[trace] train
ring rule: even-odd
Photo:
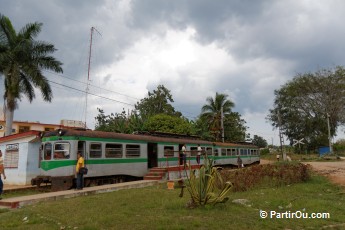
[[[49,184],[54,191],[72,188],[75,184],[75,168],[78,151],[83,155],[88,172],[84,177],[85,186],[91,186],[106,183],[116,183],[141,179],[153,168],[166,168],[175,167],[181,165],[181,148],[185,144],[187,151],[189,165],[197,165],[196,158],[198,144],[206,155],[214,161],[215,165],[222,166],[226,165],[231,166],[237,165],[237,157],[240,156],[244,165],[257,164],[260,162],[259,148],[253,144],[247,143],[233,143],[213,142],[202,140],[194,136],[159,133],[138,132],[134,134],[128,134],[98,131],[79,129],[60,129],[43,133],[41,137],[42,143],[40,149],[40,175],[32,179],[31,184],[39,187],[43,184]]]

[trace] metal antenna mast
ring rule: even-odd
[[[89,56],[88,59],[88,74],[86,90],[85,114],[85,130],[87,127],[87,116],[88,98],[89,86],[90,78],[90,74],[91,58],[92,50],[93,32],[96,31],[100,36],[101,34],[95,27],[91,27],[90,36]]]

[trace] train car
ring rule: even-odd
[[[197,146],[200,145],[205,153],[214,159],[217,165],[237,165],[237,155],[240,154],[244,161],[244,164],[251,164],[259,161],[258,148],[254,146],[235,144],[215,143],[181,135],[170,136],[164,135],[128,134],[83,130],[61,129],[45,133],[42,137],[42,144],[40,152],[40,175],[32,180],[32,184],[38,186],[42,183],[51,183],[52,190],[58,190],[71,188],[75,180],[75,168],[78,151],[84,156],[86,166],[88,169],[88,174],[84,176],[86,186],[95,184],[112,183],[141,179],[146,175],[151,168],[160,167],[165,168],[181,164],[180,150],[185,143],[189,157],[188,157],[189,164],[196,164]]]

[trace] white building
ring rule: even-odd
[[[0,138],[0,150],[2,151],[3,155],[5,171],[7,179],[3,180],[4,184],[23,185],[31,185],[31,179],[35,177],[40,174],[39,161],[39,154],[41,142],[40,136],[40,131],[28,131],[30,132],[21,133],[8,136]]]

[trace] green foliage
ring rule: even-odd
[[[254,137],[252,141],[252,143],[260,148],[264,148],[267,147],[267,142],[264,138],[260,137],[262,136],[254,135]]]
[[[345,154],[345,139],[341,139],[339,140],[335,143],[333,144],[333,148],[334,152],[338,154],[343,155]]]
[[[202,125],[198,125],[197,129],[200,133],[197,134],[201,136],[212,137],[213,140],[217,141],[221,141],[221,135],[222,131],[221,126],[221,111],[223,107],[223,112],[224,120],[223,118],[224,132],[224,139],[228,141],[243,141],[247,127],[245,125],[246,122],[241,118],[240,114],[236,112],[232,112],[232,109],[235,105],[232,101],[227,99],[228,95],[216,93],[215,98],[209,97],[206,99],[207,103],[202,108],[202,112],[197,122],[195,123],[199,124],[203,122],[207,126],[208,134]],[[206,138],[209,140],[211,138]]]
[[[275,91],[275,95],[274,108],[270,112],[267,118],[275,128],[279,126],[279,115],[281,120],[281,129],[283,134],[287,136],[292,144],[293,139],[299,140],[304,137],[306,143],[305,147],[309,150],[315,149],[320,146],[328,145],[328,137],[327,118],[329,115],[331,136],[335,135],[338,126],[344,124],[345,107],[341,106],[345,98],[345,69],[339,66],[333,69],[328,69],[320,70],[314,73],[299,74],[291,81],[282,86],[280,89]]]
[[[150,117],[148,119],[145,123],[145,130],[150,131],[156,131],[172,133],[181,134],[194,134],[193,131],[192,124],[189,123],[188,120],[178,117],[165,114],[158,114]]]
[[[233,191],[245,191],[260,186],[265,187],[288,185],[295,183],[305,182],[310,179],[310,170],[307,165],[293,162],[282,162],[274,164],[257,165],[235,171],[225,170],[221,172],[222,177],[226,180],[230,180],[234,183]]]
[[[260,150],[260,155],[268,155],[270,153],[270,149],[269,148],[265,148]]]
[[[206,153],[204,156],[204,164],[200,167],[199,171],[192,170],[190,165],[189,167],[189,176],[187,176],[188,183],[186,186],[189,193],[191,197],[191,201],[187,205],[192,208],[209,204],[225,203],[229,198],[225,196],[230,190],[232,186],[232,183],[228,181],[224,183],[222,178],[219,172],[219,168],[213,165],[213,160],[208,158]],[[196,175],[198,171],[199,175]],[[182,190],[184,189],[182,186]],[[183,192],[180,193],[183,194]]]
[[[138,111],[140,116],[145,120],[154,115],[159,114],[166,114],[168,115],[180,117],[182,114],[179,112],[175,111],[174,107],[169,103],[175,102],[174,101],[170,92],[164,85],[158,85],[157,90],[153,90],[153,92],[148,92],[148,97],[146,97],[139,102],[135,105],[135,109]]]
[[[0,14],[0,73],[4,75],[4,84],[5,88],[4,93],[5,105],[10,113],[6,115],[6,126],[10,128],[6,130],[6,135],[11,134],[11,130],[14,110],[18,108],[18,103],[24,95],[29,100],[30,104],[35,97],[35,88],[38,88],[42,94],[43,100],[50,102],[53,96],[51,88],[47,79],[43,74],[42,70],[51,70],[55,72],[63,72],[62,67],[62,63],[49,55],[56,51],[53,45],[46,42],[35,40],[41,30],[42,23],[30,23],[26,25],[17,33],[14,28],[9,18]]]
[[[99,113],[95,119],[96,121],[95,130],[100,131],[112,132],[123,133],[132,133],[135,131],[140,131],[144,130],[144,125],[142,119],[137,114],[133,113],[132,114],[128,116],[124,110],[120,113],[114,113],[116,114],[111,113],[110,115],[105,115],[104,111],[102,109],[98,108]]]

